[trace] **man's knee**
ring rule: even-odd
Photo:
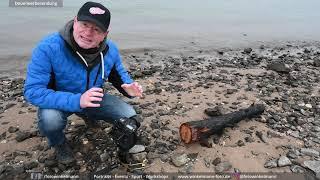
[[[128,104],[124,101],[117,97],[112,95],[105,94],[103,101],[103,107],[107,108],[104,110],[108,111],[112,108],[113,110],[109,111],[111,112],[111,114],[115,114],[121,118],[121,117],[125,117],[129,118],[136,115],[136,111],[134,110],[133,106],[132,106]]]
[[[124,112],[124,116],[128,118],[132,117],[136,115],[136,111],[134,110],[133,106],[132,106],[128,104],[125,104],[128,106],[124,109],[126,109]]]
[[[64,129],[66,125],[66,120],[63,114],[64,113],[60,111],[55,109],[39,109],[38,114],[38,122],[40,130],[44,132],[50,132]]]

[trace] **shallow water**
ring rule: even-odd
[[[254,42],[265,42],[295,40],[304,40],[309,41],[320,40],[320,14],[318,9],[320,6],[320,0],[310,0],[306,1],[296,0],[187,0],[133,0],[129,1],[125,0],[115,0],[111,1],[103,1],[105,5],[109,8],[112,14],[110,37],[119,45],[120,49],[150,48],[171,49],[196,46],[199,47],[225,47],[241,45],[247,45]],[[39,40],[45,35],[58,30],[64,25],[66,21],[74,17],[78,9],[85,1],[81,0],[65,0],[63,8],[16,8],[8,7],[8,0],[2,0],[0,3],[0,16],[3,18],[0,22],[0,54],[2,58],[12,54],[19,55],[29,54],[32,49]]]

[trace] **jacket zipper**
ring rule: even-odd
[[[87,70],[87,79],[86,88],[86,92],[89,88],[90,78],[90,72],[91,71]]]
[[[86,88],[86,92],[89,88],[90,82],[90,73],[92,69],[91,70],[87,69],[87,77]],[[93,86],[95,85],[99,74],[100,74],[101,70],[101,62],[100,65],[99,65],[97,73],[94,81]]]

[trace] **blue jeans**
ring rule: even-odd
[[[81,112],[74,113],[81,117],[86,118],[93,121],[102,120],[112,123],[115,119],[123,118],[124,117],[129,118],[137,114],[136,113],[132,106],[131,106],[122,100],[115,96],[111,95],[105,94],[101,103],[101,106],[97,108],[86,108]],[[65,137],[64,130],[67,124],[67,120],[68,116],[72,115],[74,112],[67,112],[55,109],[44,109],[38,108],[38,125],[40,132],[48,138],[48,142],[50,146],[58,145],[63,143],[65,141]]]

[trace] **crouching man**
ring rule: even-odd
[[[47,137],[49,145],[55,149],[57,160],[63,163],[68,163],[73,161],[72,151],[65,137],[64,130],[67,124],[67,118],[74,113],[81,117],[91,121],[104,120],[113,122],[120,119],[125,119],[130,120],[129,124],[132,124],[132,120],[136,113],[134,109],[128,104],[115,96],[103,92],[103,84],[107,79],[123,94],[128,97],[141,97],[143,92],[141,86],[132,80],[121,62],[119,51],[116,46],[111,40],[107,40],[108,30],[111,16],[109,11],[106,7],[99,3],[91,2],[86,2],[79,10],[77,16],[66,24],[61,30],[46,37],[37,45],[33,52],[28,66],[24,90],[25,99],[38,107],[38,126],[41,133]]]

